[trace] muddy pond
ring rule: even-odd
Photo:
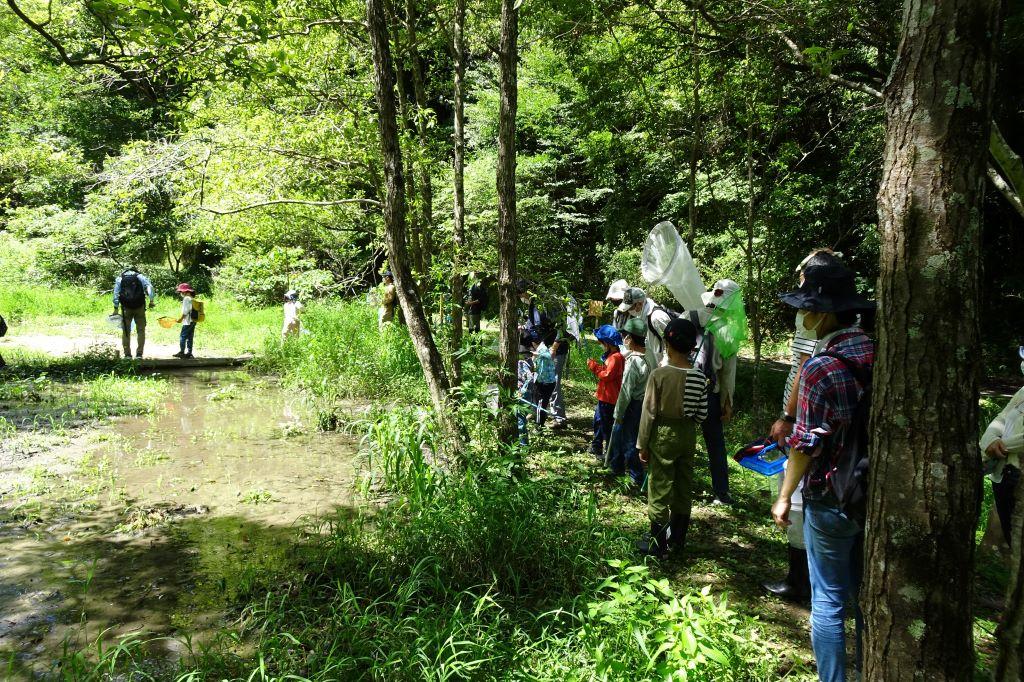
[[[0,448],[0,679],[40,679],[55,675],[63,651],[90,648],[102,632],[108,645],[129,634],[213,636],[227,623],[226,596],[245,589],[246,580],[262,566],[274,566],[301,532],[315,527],[316,520],[353,508],[356,441],[351,435],[317,432],[311,411],[300,398],[268,380],[237,372],[208,372],[157,377],[168,384],[153,415],[118,417],[52,433],[37,433],[34,426],[6,434]],[[173,636],[149,646],[154,658],[173,662],[185,645]]]

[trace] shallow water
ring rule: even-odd
[[[275,567],[310,520],[352,508],[355,443],[348,435],[318,433],[307,406],[275,385],[236,372],[167,377],[173,388],[155,416],[125,417],[76,435],[38,457],[35,477],[45,482],[27,493],[24,485],[0,498],[0,679],[14,679],[51,674],[66,643],[73,649],[89,646],[103,630],[109,644],[129,633],[212,635],[225,621],[227,596],[245,589],[249,575],[261,567]],[[149,647],[156,657],[171,660],[182,654],[180,641],[162,640]],[[0,479],[13,480],[24,471],[3,470]]]

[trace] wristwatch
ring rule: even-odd
[[[796,419],[794,416],[789,414],[785,412],[781,412],[780,419],[786,422],[791,424],[795,423]]]

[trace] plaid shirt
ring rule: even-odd
[[[831,357],[819,355],[808,360],[802,371],[797,415],[793,433],[789,440],[789,445],[811,456],[813,460],[805,478],[804,499],[824,499],[829,492],[826,475],[844,454],[843,441],[827,442],[839,429],[853,418],[861,391],[849,369],[840,361]],[[874,344],[861,329],[854,327],[840,332],[829,341],[823,350],[834,352],[848,359],[851,363],[870,369],[874,362]],[[821,457],[825,445],[829,445],[829,457]]]

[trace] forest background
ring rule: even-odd
[[[229,294],[252,306],[274,304],[289,287],[309,298],[359,294],[378,282],[385,262],[380,204],[384,187],[364,4],[357,2],[118,2],[48,2],[10,2],[0,18],[0,273],[3,282],[108,289],[121,267],[138,262],[166,294],[180,280]],[[693,250],[707,283],[728,276],[744,284],[755,342],[785,338],[792,326],[775,294],[791,286],[793,268],[812,246],[839,249],[871,291],[878,271],[877,208],[884,121],[878,92],[891,69],[901,10],[896,2],[602,2],[533,0],[521,8],[517,171],[518,272],[547,294],[601,299],[608,282],[620,276],[639,284],[638,257],[647,231],[659,220],[673,220]],[[430,310],[447,302],[453,258],[453,51],[449,6],[410,1],[393,6],[403,154],[406,158],[410,254]],[[498,5],[470,2],[466,28],[466,242],[463,271],[497,272]],[[1024,237],[1021,213],[990,183],[985,204],[983,334],[991,366],[1010,365],[1020,332],[1022,276],[1014,265]],[[1024,9],[1011,7],[1005,26],[993,117],[1010,148],[1024,149],[1021,68],[1024,64]]]

